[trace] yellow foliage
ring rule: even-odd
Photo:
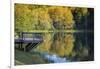
[[[43,39],[44,39],[42,44],[39,45],[41,46],[38,46],[37,50],[41,51],[42,52],[49,52],[51,45],[52,41],[51,40],[51,34],[49,33],[45,34],[44,33]]]
[[[66,30],[70,28],[71,29],[73,29],[73,25],[75,24],[74,17],[73,11],[74,12],[79,14],[75,14],[77,20],[79,16],[81,18],[83,16],[84,16],[88,14],[88,9],[86,8],[82,8],[70,7],[54,6],[44,6],[23,4],[15,4],[15,22],[16,28],[19,30],[28,31],[47,30],[47,31],[48,32],[49,29],[52,29],[53,23],[57,22],[57,25],[55,26],[60,26],[62,28],[63,26],[66,28],[63,28]],[[65,34],[65,37],[61,37],[63,36],[59,34],[57,35],[55,36],[57,36],[56,40],[52,40],[55,39],[51,37],[54,37],[50,34],[52,33],[48,33],[43,32],[42,31],[43,35],[43,41],[44,39],[43,43],[40,44],[37,48],[37,50],[44,52],[57,53],[55,54],[62,56],[66,56],[64,55],[69,56],[71,53],[74,57],[75,53],[72,54],[73,49],[74,45],[74,36],[71,34]],[[88,52],[88,50],[84,50],[84,53],[87,54]],[[43,29],[40,28],[42,27]],[[56,30],[51,30],[54,31]],[[62,29],[60,29],[62,30],[64,29]]]
[[[88,14],[88,9],[86,8],[81,8],[81,11],[84,16]]]
[[[64,8],[66,7],[52,7],[49,9],[49,13],[52,20],[63,24],[64,25],[68,28],[73,28],[74,20],[73,21],[73,16],[71,11],[68,7]]]
[[[71,54],[73,50],[74,44],[74,40],[75,42],[73,35],[71,34],[67,34],[65,38],[65,55],[67,55],[67,56]]]

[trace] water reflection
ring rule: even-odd
[[[38,46],[36,50],[40,52],[45,52],[49,54],[54,54],[61,57],[68,58],[70,59],[68,60],[76,61],[93,60],[94,53],[92,52],[94,52],[93,48],[94,50],[93,45],[93,34],[92,32],[88,32],[74,33],[59,32],[55,33],[47,33],[43,34],[43,41],[44,39],[43,43]]]
[[[50,51],[60,56],[66,56],[71,54],[72,50],[74,45],[73,46],[74,42],[74,37],[72,33],[65,33],[57,32],[59,33],[55,33],[53,37],[53,41],[51,46]]]

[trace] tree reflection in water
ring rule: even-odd
[[[91,42],[93,43],[93,33],[85,33],[87,32],[76,33],[78,32],[74,33],[59,32],[56,33],[47,33],[43,34],[43,36],[44,40],[42,44],[39,45],[41,46],[38,46],[36,50],[40,52],[45,52],[51,54],[55,54],[61,57],[65,57],[68,58],[73,61],[77,61],[88,60],[92,60],[94,59],[90,57],[93,57],[93,51],[92,53],[93,49],[93,44],[91,44]]]

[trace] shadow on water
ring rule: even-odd
[[[94,33],[92,32],[84,32],[82,33],[77,33],[73,34],[75,35],[75,40],[76,40],[74,44],[74,51],[77,53],[75,57],[73,57],[73,60],[80,61],[93,61],[94,59]]]

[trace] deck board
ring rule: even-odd
[[[17,38],[16,40],[15,38],[15,43],[23,42],[24,43],[32,43],[30,42],[37,43],[43,41],[43,39],[33,38]]]

